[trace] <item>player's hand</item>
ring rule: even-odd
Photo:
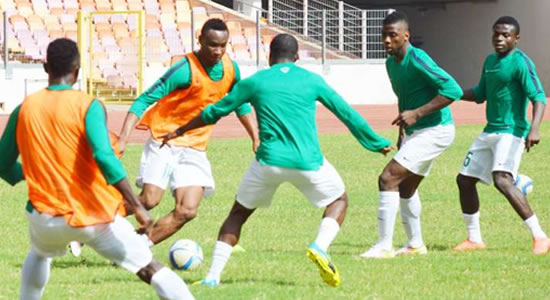
[[[136,232],[140,234],[144,234],[148,235],[151,230],[152,230],[154,222],[145,208],[141,207],[139,207],[135,209],[134,214],[139,226],[136,230]]]
[[[256,153],[257,153],[257,150],[260,144],[260,140],[259,139],[255,139],[253,142],[253,152]]]
[[[160,137],[162,139],[162,143],[160,147],[161,148],[168,144],[169,141],[177,137],[178,136],[176,132],[171,132],[167,134]]]
[[[392,122],[392,125],[403,126],[409,126],[413,125],[418,121],[419,117],[419,116],[416,110],[412,110],[408,111],[404,111],[397,116]]]
[[[388,154],[386,153],[392,152],[390,151],[395,150],[395,147],[390,145],[391,146],[386,147],[381,150],[380,149],[380,153],[381,153],[385,156]]]
[[[118,153],[119,157],[122,157],[125,151],[127,143],[126,141],[121,139],[121,140],[118,141]]]
[[[539,143],[540,139],[540,137],[538,131],[539,130],[531,130],[528,135],[525,141],[525,147],[528,153],[530,149],[531,148]]]

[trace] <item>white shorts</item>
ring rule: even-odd
[[[487,133],[483,132],[478,136],[469,149],[463,164],[460,174],[480,179],[483,183],[492,184],[493,180],[492,175],[493,171],[502,171],[511,173],[515,179],[519,168],[521,159],[525,146],[524,139],[515,136],[511,134],[493,133]]]
[[[340,176],[333,166],[325,159],[323,164],[318,171],[306,171],[266,165],[261,164],[254,159],[239,186],[236,198],[237,202],[249,209],[254,209],[260,207],[268,207],[271,203],[274,193],[281,184],[285,182],[289,182],[302,192],[312,205],[319,208],[327,206],[343,195],[345,191],[345,186]]]
[[[455,127],[452,125],[440,125],[415,131],[410,135],[406,135],[402,142],[401,147],[393,159],[408,170],[413,173],[424,177],[428,175],[433,164],[435,158],[444,152],[452,143],[455,136]]]
[[[135,231],[134,227],[124,218],[117,215],[112,223],[102,224],[84,227],[73,227],[68,225],[64,217],[57,217],[34,210],[30,213],[26,210],[26,215],[29,221],[29,225],[31,244],[32,249],[39,255],[45,257],[53,257],[65,255],[69,242],[74,241],[79,241],[94,249],[99,254],[133,273],[137,273],[141,269],[150,264],[153,258],[152,254],[146,242]]]
[[[163,189],[170,183],[171,191],[173,193],[175,189],[190,186],[200,186],[204,187],[204,196],[207,197],[213,193],[215,186],[210,164],[205,152],[186,147],[174,146],[173,145],[160,148],[161,143],[151,138],[149,138],[143,151],[138,175],[136,181],[137,187],[143,187],[143,183],[152,184]]]

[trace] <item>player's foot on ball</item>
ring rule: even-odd
[[[385,259],[392,258],[395,256],[395,252],[392,250],[388,250],[383,248],[378,245],[375,245],[365,252],[359,255],[359,258],[370,259]]]
[[[213,279],[204,279],[202,280],[197,281],[193,283],[192,282],[192,286],[200,286],[215,287],[219,285],[219,283],[217,280]]]
[[[69,243],[69,250],[71,254],[75,257],[79,257],[81,253],[83,244],[77,241],[73,241]]]
[[[486,247],[485,243],[481,242],[473,242],[468,239],[467,239],[461,243],[453,248],[454,251],[471,251],[476,250],[485,249]]]
[[[319,247],[316,243],[313,243],[307,248],[306,253],[307,257],[318,266],[320,271],[320,275],[324,281],[326,283],[331,286],[336,287],[340,284],[340,275],[338,270],[334,264],[331,261],[327,253],[321,249]]]
[[[540,238],[538,239],[533,239],[533,253],[537,255],[545,254],[546,253],[550,250],[550,239],[546,238]]]
[[[420,255],[425,255],[429,252],[428,251],[425,245],[421,245],[423,246],[417,248],[406,246],[395,251],[395,256],[406,256],[411,255],[409,256]]]

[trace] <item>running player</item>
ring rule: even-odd
[[[225,53],[229,35],[227,25],[221,19],[209,19],[202,28],[199,40],[201,46],[198,52],[187,54],[170,68],[167,72],[133,103],[128,113],[120,134],[119,149],[123,153],[132,130],[138,123],[138,128],[150,129],[151,137],[146,144],[142,156],[137,182],[142,189],[141,201],[147,209],[152,209],[161,201],[165,188],[169,184],[176,203],[173,211],[158,220],[147,238],[151,245],[161,242],[176,232],[186,223],[195,218],[199,204],[203,196],[209,196],[215,187],[210,164],[206,155],[207,145],[213,126],[198,129],[174,140],[172,149],[160,149],[159,137],[177,128],[179,124],[187,122],[197,115],[209,104],[214,103],[225,96],[235,83],[240,80],[239,68]],[[248,104],[235,109],[240,120],[252,139],[254,151],[259,143],[251,115],[251,109]],[[144,114],[145,110],[154,103],[155,105]]]
[[[465,90],[463,99],[479,103],[487,102],[486,107],[487,124],[483,131],[473,143],[468,151],[461,170],[457,177],[461,206],[467,229],[467,239],[453,249],[460,251],[486,248],[481,236],[479,217],[479,199],[476,184],[480,181],[486,184],[493,183],[499,192],[504,195],[531,233],[533,238],[533,252],[538,255],[548,252],[550,241],[540,226],[538,219],[530,207],[525,195],[514,185],[524,148],[528,151],[539,142],[539,126],[543,116],[546,104],[546,97],[532,61],[524,52],[516,47],[520,37],[520,26],[515,18],[507,16],[498,19],[493,26],[492,42],[495,52],[486,57],[481,77],[478,85],[471,89]],[[529,100],[533,105],[533,113],[532,126],[528,121],[526,115]]]
[[[323,157],[319,144],[315,120],[316,102],[320,102],[331,111],[346,125],[362,146],[369,150],[385,154],[391,150],[389,141],[377,135],[362,117],[318,75],[296,66],[295,62],[298,58],[298,42],[292,35],[280,34],[273,39],[270,46],[270,68],[259,72],[236,85],[233,91],[218,103],[206,107],[204,111],[190,122],[164,137],[165,143],[191,130],[213,124],[240,105],[249,102],[256,110],[261,142],[255,157],[240,184],[233,207],[222,226],[214,249],[212,265],[206,278],[201,284],[215,286],[219,284],[221,273],[230,257],[234,245],[238,242],[242,227],[256,208],[269,206],[278,187],[284,182],[289,182],[302,192],[313,206],[325,209],[317,237],[307,249],[307,256],[319,266],[321,278],[329,285],[337,287],[340,283],[340,274],[326,252],[336,236],[344,219],[348,203],[344,183],[335,168]]]
[[[138,232],[148,232],[154,222],[133,192],[121,163],[115,156],[109,140],[104,107],[90,96],[71,88],[78,76],[80,59],[76,43],[68,39],[57,39],[47,47],[47,62],[44,66],[49,78],[49,87],[27,97],[12,113],[0,142],[0,177],[12,185],[22,180],[27,180],[29,200],[26,206],[26,215],[29,221],[31,248],[23,265],[20,293],[20,299],[41,299],[49,277],[52,258],[65,254],[68,242],[76,240],[84,242],[100,254],[137,275],[142,280],[152,285],[159,297],[163,299],[194,299],[179,276],[153,259],[150,249],[128,221],[123,217],[127,209],[134,214],[139,224]],[[20,153],[22,164],[16,161]]]
[[[394,91],[398,98],[399,116],[392,122],[400,127],[398,144],[399,150],[392,160],[386,166],[379,178],[379,206],[378,215],[379,241],[359,257],[366,258],[390,258],[396,255],[426,254],[427,250],[422,237],[420,220],[421,206],[420,198],[417,190],[420,183],[429,173],[435,159],[449,147],[454,139],[455,131],[453,119],[448,105],[462,96],[462,90],[453,78],[436,64],[426,53],[410,44],[409,24],[406,15],[400,12],[394,12],[383,19],[382,40],[389,56],[386,61],[386,67]],[[402,222],[408,241],[406,245],[395,252],[393,250],[393,236],[397,211],[400,207]]]

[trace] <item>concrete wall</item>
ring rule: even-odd
[[[385,104],[396,103],[397,99],[393,92],[383,64],[379,62],[375,64],[355,61],[350,63],[341,62],[330,64],[324,67],[314,62],[299,63],[302,67],[322,75],[329,84],[351,104]],[[4,102],[5,113],[10,112],[23,100],[26,92],[31,93],[47,86],[47,77],[41,65],[27,66],[13,68],[13,79],[9,80],[5,79],[4,69],[0,69],[0,103]],[[145,86],[149,88],[166,70],[162,68],[147,68],[145,74]],[[257,72],[256,66],[245,65],[241,64],[240,68],[243,79]]]
[[[467,88],[478,83],[484,58],[493,51],[491,43],[492,25],[500,16],[509,15],[514,17],[519,21],[521,30],[519,47],[533,60],[537,67],[538,74],[548,95],[550,91],[550,52],[547,48],[550,44],[550,36],[547,32],[546,18],[550,8],[550,0],[498,0],[493,2],[447,4],[439,8],[432,8],[418,9],[418,7],[398,7],[409,15],[413,38],[422,38],[423,43],[421,48],[427,51],[436,62],[452,74],[463,87]]]

